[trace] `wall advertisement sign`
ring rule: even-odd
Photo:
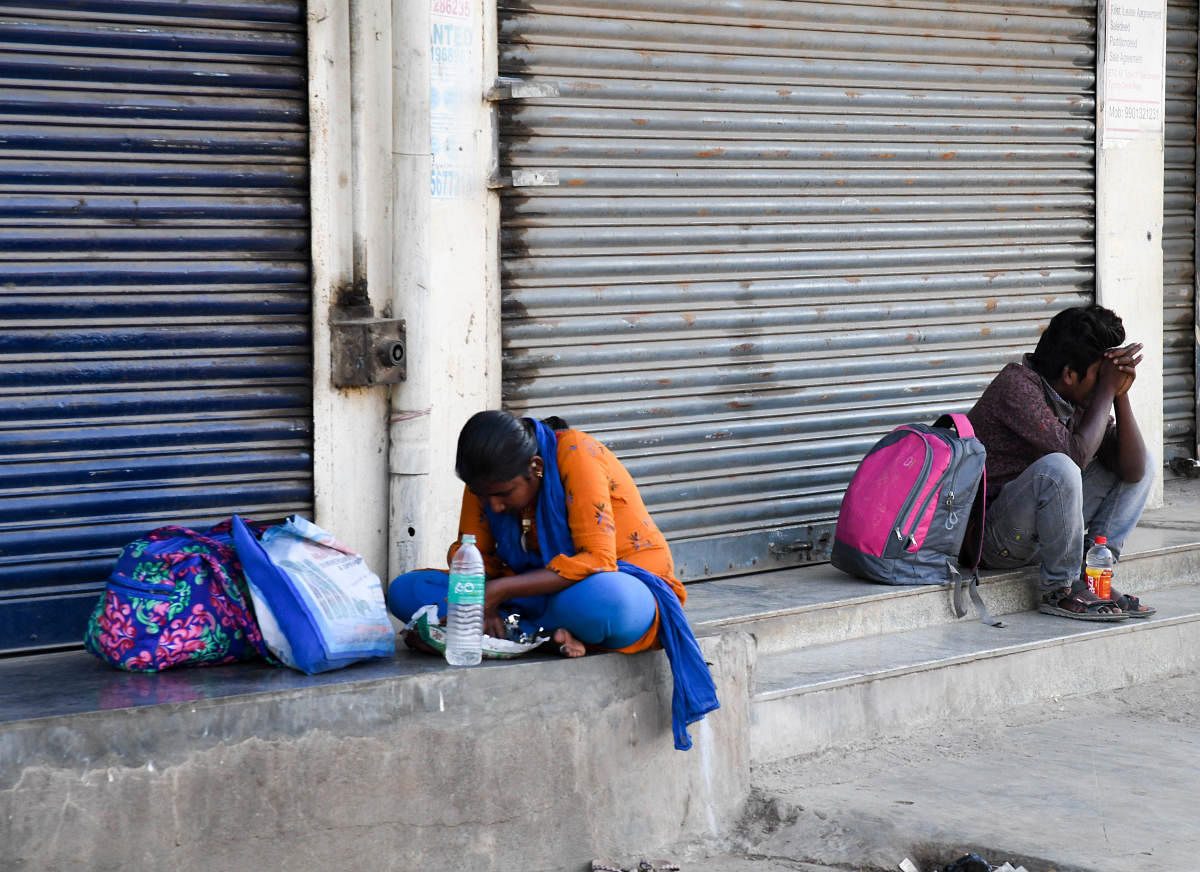
[[[1166,13],[1164,0],[1115,0],[1104,7],[1104,47],[1101,113],[1101,146],[1117,143],[1162,137],[1164,121],[1164,73]]]
[[[469,175],[466,161],[467,147],[474,140],[473,115],[462,110],[469,100],[479,100],[478,88],[474,71],[474,58],[477,35],[469,4],[462,0],[431,0],[430,58],[431,62],[430,111],[432,163],[431,194],[434,199],[457,199],[466,195]]]

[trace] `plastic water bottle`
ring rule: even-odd
[[[1113,553],[1107,546],[1107,539],[1103,536],[1097,536],[1094,541],[1094,545],[1089,549],[1085,557],[1085,571],[1087,578],[1088,589],[1099,598],[1109,599],[1111,595],[1111,581],[1115,564],[1115,557]]]
[[[464,534],[459,548],[452,559],[449,577],[447,625],[445,659],[452,666],[470,666],[480,664],[482,657],[482,636],[483,632],[485,571],[482,557],[471,534]]]

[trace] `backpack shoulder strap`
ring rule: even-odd
[[[961,438],[973,438],[975,435],[973,427],[966,414],[958,413],[948,413],[940,416],[933,424],[934,427],[947,428],[953,427]]]
[[[971,438],[975,436],[973,427],[967,415],[960,413],[950,413],[948,416],[952,421],[960,437],[965,438]]]
[[[952,606],[957,618],[967,615],[967,597],[974,604],[982,622],[991,626],[1003,628],[1006,624],[991,616],[978,591],[979,580],[978,571],[982,550],[982,538],[986,507],[986,466],[981,472],[979,487],[971,509],[967,535],[963,544],[963,551],[970,550],[970,577],[963,577],[949,560],[947,564],[951,576]],[[960,438],[967,439],[975,437],[974,429],[968,417],[961,413],[948,413],[939,417],[934,427],[953,427]],[[969,541],[974,534],[975,540]]]
[[[968,612],[966,600],[968,596],[976,608],[980,621],[988,625],[998,628],[1005,628],[1004,622],[991,616],[978,590],[979,582],[978,572],[973,570],[969,577],[961,575],[951,562],[947,560],[947,564],[951,577],[952,606],[956,617],[964,617]]]

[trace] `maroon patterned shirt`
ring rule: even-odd
[[[1071,437],[1079,423],[1083,412],[1057,394],[1046,380],[1030,366],[1030,355],[1025,355],[1023,362],[1007,364],[994,379],[967,415],[986,451],[986,482],[988,503],[995,499],[1003,485],[1019,476],[1031,463],[1048,454],[1058,452],[1068,455],[1083,470],[1094,457],[1076,456],[1077,449]],[[1115,429],[1111,421],[1098,455],[1106,462],[1114,445]]]

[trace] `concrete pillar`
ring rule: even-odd
[[[392,389],[389,454],[391,521],[389,575],[421,566],[444,566],[446,548],[456,534],[462,486],[452,472],[458,429],[472,412],[499,405],[499,352],[498,209],[487,183],[495,158],[495,136],[491,108],[483,97],[496,72],[495,6],[487,0],[392,0],[395,101],[393,106],[394,242],[394,313],[406,320],[408,343],[408,379]]]
[[[1100,3],[1098,10],[1096,218],[1096,302],[1116,311],[1124,320],[1129,341],[1143,341],[1146,355],[1129,396],[1148,448],[1161,455],[1163,436],[1163,284],[1162,262],[1166,0],[1120,0]],[[1161,470],[1150,505],[1162,504]]]
[[[388,271],[380,268],[379,239],[380,213],[388,204],[374,194],[379,167],[371,105],[381,99],[351,60],[370,53],[375,26],[364,24],[362,4],[356,4],[354,27],[348,0],[310,0],[307,8],[309,85],[312,249],[313,415],[314,520],[361,553],[377,574],[386,570],[387,491],[386,486],[386,394],[382,388],[334,388],[330,381],[330,315],[332,307],[365,289],[378,313],[389,293]]]

